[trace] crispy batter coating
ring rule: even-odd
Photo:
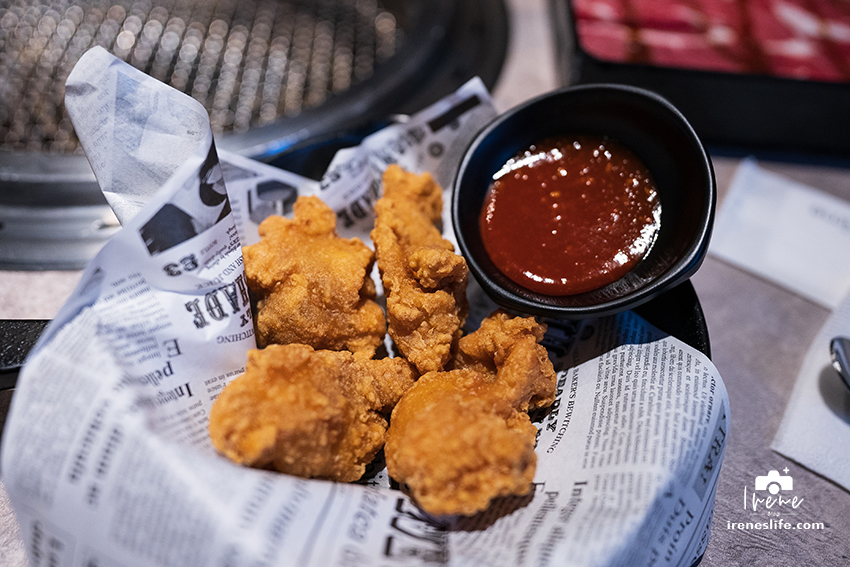
[[[246,275],[249,287],[258,298],[258,345],[300,343],[323,349],[362,352],[372,356],[385,335],[386,324],[383,312],[375,301],[376,289],[370,274],[374,261],[374,253],[360,240],[339,238],[336,233],[336,217],[332,209],[315,197],[301,197],[295,202],[293,220],[277,216],[268,217],[259,225],[260,242],[243,248]]]
[[[422,372],[442,370],[454,354],[469,309],[465,293],[468,280],[468,269],[464,258],[454,253],[452,244],[441,237],[437,224],[441,221],[442,190],[429,174],[416,175],[405,171],[397,165],[390,165],[383,175],[384,193],[375,205],[376,221],[371,237],[375,244],[378,267],[381,273],[387,304],[387,318],[390,335],[403,355]]]
[[[216,400],[211,410],[209,430],[212,442],[216,449],[235,462],[258,468],[265,468],[299,476],[347,482],[359,479],[386,439],[387,420],[378,412],[387,412],[413,383],[415,375],[408,363],[401,358],[374,360],[348,352],[318,351],[306,345],[269,345],[266,349],[249,351],[246,372],[227,386]]]
[[[556,375],[545,348],[538,344],[547,328],[532,318],[512,318],[498,310],[484,321],[479,330],[461,339],[453,371],[427,373],[404,395],[393,411],[385,451],[389,473],[396,480],[407,484],[421,508],[434,515],[471,515],[486,508],[491,499],[499,496],[528,494],[536,469],[535,441],[536,429],[530,420],[526,410],[552,405],[556,391]]]
[[[546,348],[539,344],[545,334],[547,326],[536,321],[534,317],[513,317],[498,309],[482,322],[478,330],[460,339],[459,349],[455,363],[455,368],[467,368],[491,377],[492,389],[511,403],[513,408],[522,412],[549,406],[554,402],[556,393],[556,376]]]

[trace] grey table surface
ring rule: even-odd
[[[801,565],[850,566],[850,493],[769,449],[781,419],[799,369],[810,343],[828,316],[830,311],[749,273],[709,256],[692,280],[704,311],[711,342],[712,358],[727,386],[731,405],[732,424],[719,481],[711,540],[701,565],[705,567]],[[505,109],[556,86],[552,43],[548,27],[546,0],[509,0],[513,31],[507,63],[493,96],[499,109]],[[745,531],[727,528],[732,523],[748,521],[743,507],[743,487],[752,483],[755,476],[788,467],[796,488],[805,491],[806,519],[826,524],[823,530],[761,530]],[[0,318],[52,318],[79,280],[79,272],[0,272]],[[850,201],[850,170],[782,163],[762,162],[761,166]],[[27,562],[17,522],[0,480],[0,566],[25,566]],[[739,160],[713,156],[721,203]],[[0,424],[4,417],[12,394],[0,392]]]

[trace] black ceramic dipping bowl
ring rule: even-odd
[[[454,182],[452,201],[452,219],[461,253],[465,256],[472,274],[492,299],[503,308],[556,319],[577,319],[611,314],[636,307],[689,278],[699,267],[707,251],[714,216],[716,189],[711,161],[696,134],[682,114],[666,100],[651,91],[620,85],[584,85],[561,89],[529,101],[499,116],[479,133],[467,149]],[[651,250],[634,268],[618,280],[600,288],[574,295],[549,296],[526,289],[506,277],[496,268],[485,251],[479,229],[479,217],[492,177],[508,159],[547,137],[572,134],[606,135],[628,147],[642,160],[654,177],[662,207],[660,228]]]

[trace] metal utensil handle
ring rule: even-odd
[[[830,349],[832,360],[832,364],[848,388],[850,388],[850,375],[847,374],[850,372],[850,339],[843,336],[837,336],[832,339],[830,345]]]

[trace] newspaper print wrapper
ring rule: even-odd
[[[545,340],[559,376],[556,405],[536,418],[538,470],[528,496],[499,499],[477,517],[435,518],[421,512],[403,491],[390,489],[386,471],[376,462],[360,484],[339,484],[238,467],[216,454],[207,437],[207,414],[216,395],[243,370],[246,350],[255,346],[239,245],[251,242],[263,214],[288,212],[294,194],[318,194],[337,210],[340,230],[365,236],[371,226],[371,205],[380,190],[378,174],[388,163],[397,162],[414,171],[431,170],[445,188],[467,142],[495,113],[485,88],[475,79],[439,103],[337,155],[320,185],[235,155],[216,160],[213,145],[199,105],[97,49],[84,56],[69,79],[69,107],[100,182],[124,226],[84,272],[79,288],[49,327],[22,370],[3,438],[2,470],[32,565],[121,566],[314,565],[318,566],[495,565],[691,565],[702,555],[708,542],[716,485],[729,425],[728,398],[722,380],[708,358],[629,313],[571,324],[551,322]],[[476,285],[469,288],[473,327],[494,308]],[[170,121],[145,114],[166,106],[195,114]],[[174,152],[157,145],[174,142]]]

